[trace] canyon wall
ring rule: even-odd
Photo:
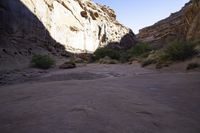
[[[91,53],[95,51],[98,47],[104,46],[110,43],[115,42],[119,42],[123,39],[125,43],[134,44],[134,35],[129,28],[125,27],[116,20],[116,16],[113,10],[106,6],[96,4],[90,0],[0,0],[0,68],[7,68],[9,65],[14,67],[23,65],[23,66],[26,62],[27,66],[33,54],[45,54],[55,55],[56,57],[67,56],[69,55],[66,51],[74,53],[79,53],[84,52]],[[128,38],[126,39],[123,38],[128,36]]]
[[[116,16],[114,11],[108,7],[96,4],[90,0],[21,0],[25,7],[31,11],[42,23],[46,29],[49,33],[51,37],[61,44],[65,46],[66,50],[72,52],[92,52],[96,50],[100,46],[108,44],[110,42],[119,42],[123,36],[129,33],[129,29],[122,25],[116,20]],[[21,8],[16,4],[18,0],[9,0],[2,3],[7,3],[6,7]],[[29,17],[24,14],[20,14],[18,13],[23,12],[22,9],[12,9],[15,10],[19,10],[21,11],[16,13],[11,11],[14,15],[19,15],[18,21],[23,21],[22,17]],[[44,33],[41,37],[45,37]],[[18,22],[23,23],[25,22]]]
[[[129,29],[120,24],[116,19],[115,12],[111,9],[105,6],[98,5],[90,0],[43,0],[32,2],[29,0],[21,0],[39,19],[50,33],[51,36],[58,42],[64,45],[67,51],[78,53],[76,52],[92,52],[96,50],[99,46],[107,44],[114,41],[119,42],[121,38],[129,32]]]
[[[138,40],[144,42],[161,45],[174,40],[176,39],[187,40],[195,40],[200,38],[200,0],[192,0],[186,4],[185,5],[181,10],[175,13],[173,13],[167,18],[156,23],[152,26],[150,26],[140,30],[138,35],[137,36]]]

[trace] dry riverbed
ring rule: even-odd
[[[63,70],[55,69],[45,70],[29,69],[21,71],[17,70],[10,73],[2,73],[0,77],[0,132],[5,133],[40,133],[96,133],[200,133],[200,72],[194,71],[175,70],[173,71],[158,70],[147,68],[142,68],[137,64],[129,65],[125,64],[109,65],[90,64],[86,66],[82,65],[74,69]]]

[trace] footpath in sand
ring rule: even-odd
[[[53,70],[46,72],[40,72],[40,74],[34,77],[28,76],[31,74],[22,73],[27,79],[20,80],[20,76],[10,75],[14,80],[8,80],[8,84],[0,85],[0,133],[200,133],[200,72],[166,71],[157,71],[157,70],[141,68],[137,65],[103,65],[92,64],[69,70]]]

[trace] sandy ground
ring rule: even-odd
[[[64,70],[53,70],[43,71],[34,69],[14,72],[5,74],[1,74],[0,79],[1,84],[0,89],[0,133],[200,133],[200,72],[194,71],[186,72],[181,70],[173,71],[158,70],[142,68],[137,65],[103,65],[92,64],[85,66],[80,66],[76,69]]]

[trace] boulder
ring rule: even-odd
[[[77,67],[76,66],[76,64],[75,63],[71,61],[68,61],[59,66],[60,69],[69,69]]]

